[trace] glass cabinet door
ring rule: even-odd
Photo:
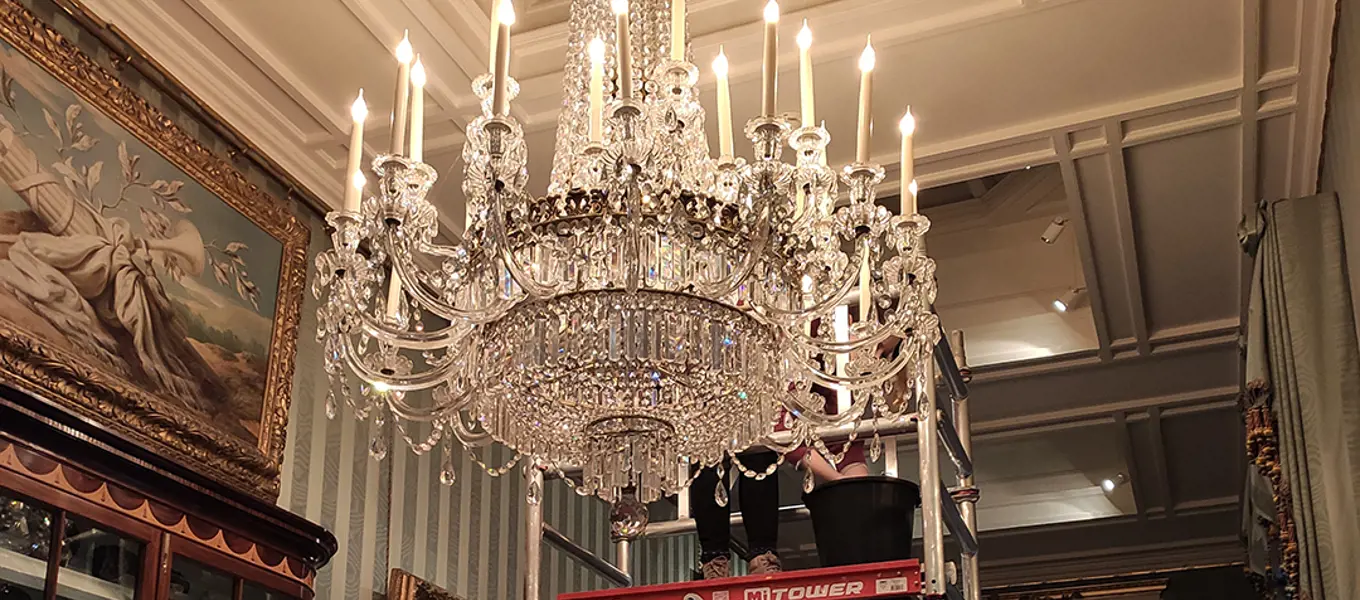
[[[0,487],[0,600],[43,600],[51,553],[52,528],[56,525],[57,512]]]
[[[235,599],[236,578],[222,571],[177,554],[172,561],[169,600],[231,600]]]
[[[64,600],[136,600],[146,545],[143,541],[130,538],[87,519],[67,513],[57,580],[57,598]]]

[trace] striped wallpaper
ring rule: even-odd
[[[1360,300],[1360,64],[1360,6],[1353,2],[1344,2],[1337,16],[1332,70],[1324,137],[1321,191],[1335,191],[1338,195],[1341,208],[1352,297]],[[1354,303],[1357,331],[1360,335],[1360,301]]]
[[[308,293],[304,301],[279,505],[330,529],[339,541],[340,550],[316,580],[318,600],[367,600],[384,594],[389,568],[401,568],[470,600],[520,599],[525,483],[519,469],[503,477],[490,477],[464,452],[456,456],[457,481],[452,487],[439,483],[442,458],[438,452],[416,457],[399,438],[382,462],[369,457],[370,423],[357,421],[351,411],[342,408],[332,421],[325,416],[326,378],[322,368],[322,351],[315,339],[317,301]],[[579,497],[559,481],[548,481],[544,491],[545,521],[609,561],[615,554],[608,538],[608,505],[595,499]],[[564,592],[606,588],[606,582],[550,546],[544,545],[541,588],[545,599]],[[320,218],[305,215],[313,232],[310,256],[330,245]],[[505,449],[478,450],[481,459],[493,467],[510,457]]]

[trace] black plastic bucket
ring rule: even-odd
[[[882,475],[844,479],[824,484],[804,495],[804,501],[811,514],[817,548],[822,566],[827,567],[911,559],[915,513],[920,504],[920,487],[909,481]]]

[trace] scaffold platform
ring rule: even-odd
[[[558,600],[838,600],[916,598],[923,591],[920,563],[915,559],[899,561],[792,571],[769,575],[758,575],[647,586],[621,588],[559,595]]]

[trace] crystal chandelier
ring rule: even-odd
[[[371,162],[376,187],[363,194],[367,177],[360,171],[364,101],[356,101],[345,209],[329,214],[334,247],[317,256],[313,292],[322,300],[317,336],[326,349],[330,415],[341,400],[376,425],[371,452],[381,459],[395,429],[418,454],[444,446],[444,483],[453,482],[451,450],[497,442],[514,451],[515,461],[485,469],[503,475],[523,456],[538,469],[581,468],[578,492],[613,500],[627,490],[647,502],[687,487],[692,465],[713,466],[729,456],[746,476],[766,477],[743,467],[737,454],[757,444],[785,453],[804,443],[828,453],[815,430],[875,417],[904,418],[938,336],[933,263],[922,250],[929,221],[915,212],[914,180],[900,216],[874,203],[885,170],[867,158],[873,49],[863,55],[858,160],[838,173],[825,164],[829,133],[813,123],[808,32],[799,35],[804,93],[801,119],[774,113],[778,5],[766,6],[763,114],[746,123],[754,160],[734,158],[725,56],[717,59],[720,145],[717,158],[710,155],[696,66],[688,61],[684,0],[572,0],[563,99],[547,196],[526,193],[528,156],[523,131],[508,109],[519,87],[506,73],[512,6],[501,0],[490,71],[473,82],[482,112],[466,129],[462,189],[467,205],[466,231],[458,243],[440,243],[436,208],[428,196],[437,172],[422,161],[424,69],[404,39],[398,50],[397,100],[394,133],[390,151]],[[903,181],[911,181],[911,113],[903,121]],[[849,399],[836,411],[828,411],[813,385],[836,389]],[[858,295],[858,320],[849,325],[844,306]],[[767,439],[777,426],[790,431],[785,446]],[[411,423],[428,423],[429,434],[411,438]],[[793,163],[782,160],[786,144],[793,149]],[[359,393],[351,393],[350,374],[357,375]]]

